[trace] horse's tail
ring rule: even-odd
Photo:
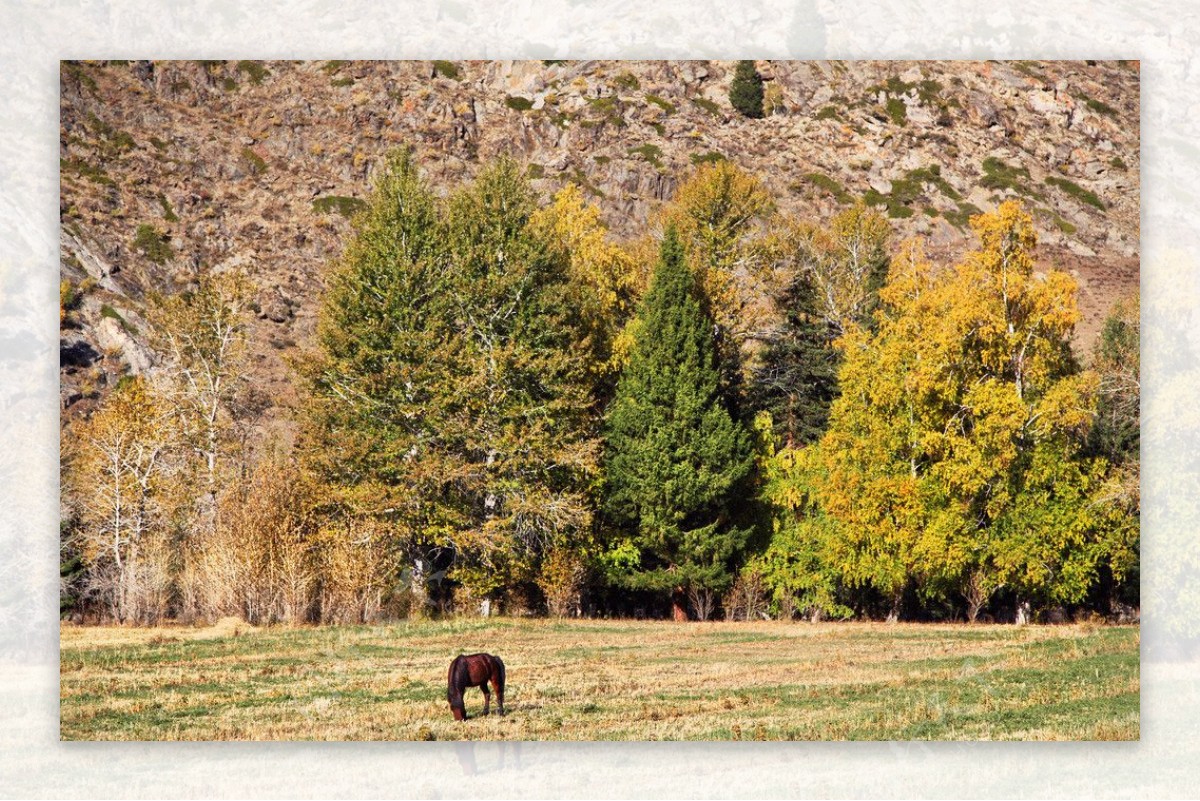
[[[463,705],[462,690],[465,683],[459,675],[465,668],[466,664],[464,656],[460,654],[451,663],[448,672],[448,680],[447,699],[451,706],[461,708]]]
[[[495,657],[498,669],[498,688],[500,693],[503,693],[505,688],[505,666],[503,662],[499,657]]]

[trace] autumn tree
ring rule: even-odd
[[[670,594],[675,619],[686,619],[685,598],[690,594],[699,618],[711,613],[713,594],[729,586],[731,560],[741,549],[748,533],[731,522],[732,492],[751,470],[752,458],[748,433],[731,415],[721,394],[712,319],[694,273],[686,266],[682,244],[674,228],[668,226],[650,290],[642,303],[631,358],[619,381],[616,397],[606,419],[606,509],[625,531],[612,545],[608,558],[618,582],[627,587],[662,591]]]
[[[842,394],[832,407],[829,431],[821,443],[827,477],[820,493],[821,508],[838,521],[844,542],[842,572],[850,582],[871,584],[890,600],[894,617],[903,588],[913,582],[932,595],[951,587],[965,598],[972,621],[997,590],[1007,586],[1022,600],[1061,603],[1081,600],[1094,580],[1098,562],[1112,538],[1120,538],[1129,521],[1105,499],[1106,465],[1083,455],[1082,444],[1094,417],[1096,374],[1079,370],[1071,353],[1070,336],[1077,319],[1072,278],[1058,271],[1036,276],[1031,253],[1036,241],[1030,217],[1014,201],[971,221],[981,245],[952,270],[936,275],[915,245],[905,248],[892,266],[874,331],[852,325],[840,343],[846,358],[839,376]]]
[[[159,493],[166,473],[164,463],[171,443],[167,409],[138,377],[124,380],[93,415],[72,428],[74,447],[67,455],[67,477],[80,513],[73,550],[79,554],[86,570],[83,585],[83,596],[100,605],[114,621],[142,624],[155,623],[165,615],[170,598],[171,560],[169,537]]]
[[[373,535],[393,538],[386,551],[406,553],[413,567],[415,589],[441,554],[454,557],[453,574],[477,601],[490,598],[515,584],[535,579],[539,559],[558,542],[590,529],[590,501],[586,488],[594,478],[599,451],[591,420],[593,376],[585,356],[590,329],[580,323],[579,287],[573,284],[567,253],[544,236],[548,224],[534,225],[535,199],[516,163],[501,159],[444,204],[436,202],[407,155],[393,155],[381,175],[346,252],[331,277],[318,332],[320,347],[306,367],[312,389],[307,428],[308,463],[338,492],[339,503],[352,515],[369,521]]]
[[[671,202],[657,217],[656,224],[664,229],[674,227],[703,296],[707,299],[716,326],[718,358],[722,371],[723,391],[732,399],[739,402],[754,364],[755,347],[771,326],[775,313],[772,301],[787,256],[782,251],[786,242],[769,235],[777,217],[774,202],[759,178],[724,160],[711,164],[702,164],[679,188]],[[639,255],[649,263],[657,256],[647,242],[642,245]]]
[[[737,64],[729,92],[729,99],[732,106],[745,117],[752,118],[760,118],[764,116],[763,103],[764,97],[762,77],[757,73],[754,60],[740,60]]]

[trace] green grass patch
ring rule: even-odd
[[[676,113],[677,109],[674,104],[659,96],[647,93],[645,96],[646,100],[662,109],[666,114],[671,115]]]
[[[60,159],[60,172],[65,175],[74,175],[104,186],[116,187],[116,183],[101,166],[94,165],[79,157],[73,157],[65,159]]]
[[[841,120],[837,107],[830,105],[826,105],[819,111],[817,113],[814,118],[817,120],[824,120],[828,119]]]
[[[252,175],[259,175],[265,173],[268,168],[268,164],[259,154],[249,147],[245,147],[241,152],[241,157],[246,164]]]
[[[158,196],[159,203],[163,211],[164,219],[169,222],[175,222],[179,219],[165,195],[160,193]]]
[[[112,319],[118,323],[122,329],[129,333],[133,334],[137,333],[136,328],[129,323],[117,310],[107,303],[101,304],[100,313],[101,318],[105,318]]]
[[[149,224],[140,224],[136,230],[133,242],[134,247],[151,261],[157,264],[162,264],[174,258],[174,251],[166,234]]]
[[[601,123],[608,123],[618,127],[624,127],[626,123],[623,116],[623,107],[619,99],[615,95],[588,99],[589,106],[595,115],[595,121]]]
[[[1115,118],[1118,114],[1117,110],[1104,102],[1081,93],[1076,93],[1075,97],[1084,103],[1087,108],[1096,113],[1105,116]]]
[[[246,74],[251,84],[256,86],[261,84],[264,78],[272,74],[260,61],[244,60],[237,61],[237,72]]]
[[[1056,176],[1047,176],[1045,180],[1046,184],[1057,187],[1069,195],[1102,211],[1106,209],[1105,204],[1096,194],[1067,179]]]
[[[961,229],[966,228],[969,224],[969,219],[984,212],[973,204],[959,201],[956,205],[956,210],[944,212],[944,218],[954,226]]]
[[[613,80],[613,85],[618,88],[627,91],[631,91],[640,88],[640,84],[637,78],[632,73],[625,71],[616,76]]]
[[[461,79],[461,73],[457,65],[451,61],[443,60],[436,60],[432,62],[435,74],[457,81]]]
[[[714,151],[707,151],[703,153],[693,153],[689,154],[689,159],[691,163],[698,166],[704,164],[714,164],[726,160],[726,158],[722,153]]]
[[[885,109],[893,124],[900,126],[905,126],[907,117],[907,107],[901,98],[894,97],[889,97],[886,102]]]
[[[366,202],[361,199],[352,197],[331,195],[318,198],[312,201],[312,211],[323,214],[336,213],[344,217],[349,218],[366,207]]]
[[[1030,179],[1030,174],[1027,168],[1012,166],[995,157],[987,157],[982,163],[983,175],[979,182],[980,186],[990,189],[1011,191],[1022,195],[1040,198],[1040,194],[1032,190],[1027,183]]]
[[[663,165],[661,160],[662,152],[660,148],[648,142],[637,147],[631,148],[627,151],[631,155],[636,155],[640,156],[658,169],[662,169]]]
[[[691,98],[692,102],[698,107],[716,117],[722,117],[724,116],[719,106],[714,102],[707,98],[698,96]]]
[[[840,182],[829,176],[822,173],[813,172],[803,175],[804,180],[826,194],[830,195],[839,203],[845,205],[853,202],[853,198]]]
[[[532,107],[533,101],[527,98],[519,96],[510,96],[505,97],[505,105],[509,108],[516,111],[521,112],[529,111]]]
[[[1119,156],[1114,156],[1110,161],[1110,166],[1116,170],[1125,171],[1128,169],[1126,162]]]

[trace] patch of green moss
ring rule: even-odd
[[[1011,166],[996,157],[988,157],[981,163],[984,174],[979,183],[983,188],[1002,190],[1009,190],[1018,194],[1040,198],[1040,195],[1031,189],[1026,182],[1030,180],[1028,168]]]
[[[969,223],[970,218],[983,213],[982,210],[973,204],[966,202],[957,202],[957,210],[944,212],[943,216],[949,222],[956,227],[961,229],[966,227]]]
[[[1103,211],[1106,207],[1102,200],[1092,192],[1067,179],[1055,176],[1048,176],[1045,180],[1046,184],[1054,186],[1081,201]]]
[[[158,198],[159,202],[163,210],[165,220],[169,222],[175,222],[179,219],[165,195],[159,193]]]
[[[93,165],[76,156],[68,159],[60,159],[60,173],[65,174],[73,174],[99,184],[107,186],[116,186],[115,182],[101,167]]]
[[[245,73],[252,85],[260,85],[265,77],[271,73],[267,70],[260,61],[242,60],[237,62],[237,68],[238,72]]]
[[[822,173],[812,172],[803,176],[806,181],[832,197],[840,204],[850,204],[853,200],[852,196],[845,189],[843,185],[831,177]]]
[[[663,98],[653,94],[645,94],[645,100],[658,106],[668,115],[676,113],[676,106]]]
[[[149,224],[142,224],[137,227],[133,243],[135,248],[141,252],[151,261],[157,264],[162,264],[174,257],[174,252],[166,234]]]
[[[433,63],[435,73],[447,78],[454,80],[460,80],[461,73],[457,65],[450,61],[444,60],[435,60]]]
[[[614,86],[627,91],[631,91],[640,88],[640,84],[637,78],[632,73],[625,71],[616,76],[613,80]]]
[[[241,150],[241,155],[252,175],[258,175],[267,171],[268,165],[264,159],[250,147],[246,147]]]
[[[708,151],[704,153],[695,153],[689,154],[689,158],[692,164],[697,165],[718,163],[727,159],[724,155],[715,151]]]
[[[358,198],[343,196],[331,195],[315,199],[312,203],[313,211],[321,214],[336,213],[347,218],[351,217],[356,213],[366,207],[366,202]]]
[[[663,165],[661,160],[662,152],[655,144],[647,143],[628,150],[629,155],[639,155],[645,160],[649,162],[657,168],[661,169]]]

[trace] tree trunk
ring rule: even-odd
[[[1029,602],[1025,600],[1018,600],[1016,607],[1014,622],[1017,625],[1025,625],[1029,623],[1031,618],[1031,611]]]
[[[672,590],[671,603],[672,601],[672,617],[675,622],[686,622],[688,618],[686,607],[686,598],[685,593],[682,587],[677,587]]]
[[[902,590],[895,593],[892,598],[891,607],[886,619],[886,623],[897,623],[900,619],[900,612],[903,596]]]

